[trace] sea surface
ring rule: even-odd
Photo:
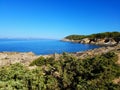
[[[92,49],[97,48],[101,47],[100,46],[87,44],[82,44],[69,42],[65,42],[58,40],[41,39],[40,39],[0,39],[0,52],[32,52],[36,54],[37,55],[41,55],[52,54],[56,53],[71,52],[69,53],[83,51]]]

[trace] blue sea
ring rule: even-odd
[[[82,44],[69,42],[65,42],[58,40],[41,39],[0,39],[0,52],[5,52],[3,51],[10,52],[32,52],[36,54],[37,55],[41,55],[52,54],[56,53],[71,52],[69,53],[75,52],[84,51],[96,48],[98,48],[101,46],[86,44]]]

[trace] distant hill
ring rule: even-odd
[[[100,33],[88,35],[70,35],[66,37],[65,37],[63,41],[69,41],[83,43],[98,44],[110,44],[111,45],[120,43],[120,32],[103,32],[105,33]]]

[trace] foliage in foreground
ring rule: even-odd
[[[88,58],[84,60],[81,60],[69,55],[69,54],[64,53],[59,59],[60,60],[55,61],[54,58],[50,58],[44,59],[46,58],[41,57],[32,62],[31,65],[34,66],[34,65],[38,66],[37,68],[30,70],[26,68],[26,67],[22,65],[17,63],[17,64],[12,65],[1,68],[0,69],[0,90],[120,90],[120,85],[118,84],[114,84],[113,81],[116,78],[120,76],[120,66],[114,63],[117,61],[117,55],[111,52],[110,53],[104,54],[100,56],[97,56],[93,58]]]

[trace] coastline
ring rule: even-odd
[[[29,66],[30,63],[34,60],[41,56],[46,57],[44,58],[51,57],[55,57],[53,58],[57,59],[63,54],[56,54],[58,53],[47,55],[36,55],[32,52],[24,52],[26,53],[18,52],[0,52],[0,67],[13,64],[17,63],[21,63],[25,65],[25,66]],[[115,46],[110,47],[112,46],[105,46],[98,48],[94,49],[81,52],[69,53],[67,53],[81,59],[84,59],[89,57],[90,58],[95,57],[93,56],[104,54],[111,51],[120,51],[120,44],[119,44]]]
[[[113,40],[106,42],[104,41],[107,39],[99,39],[98,41],[94,42],[87,38],[86,38],[79,40],[72,40],[64,38],[65,39],[63,39],[60,41],[67,42],[77,43],[86,44],[96,45],[103,46],[115,46],[120,44],[120,41],[119,42],[119,43],[118,43]]]

